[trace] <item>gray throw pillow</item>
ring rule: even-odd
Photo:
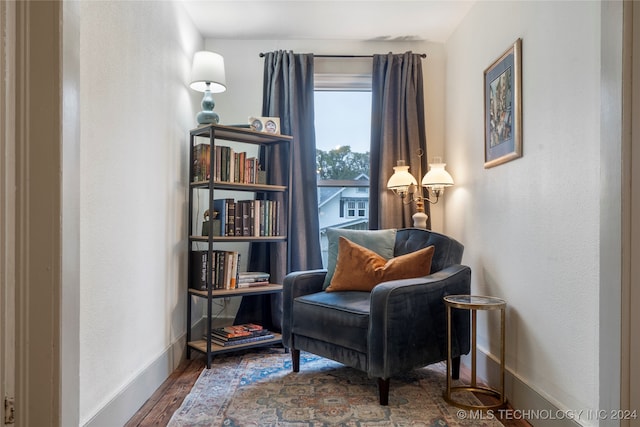
[[[387,260],[394,258],[394,252],[396,233],[397,229],[371,230],[353,230],[347,229],[329,228],[327,231],[328,245],[327,274],[324,281],[323,290],[328,287],[334,274],[338,252],[338,244],[340,235],[357,244],[373,251]]]

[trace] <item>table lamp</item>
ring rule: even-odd
[[[213,111],[215,104],[212,94],[226,91],[224,60],[222,56],[216,53],[207,51],[200,51],[195,53],[192,67],[190,89],[205,93],[201,104],[202,110],[196,116],[197,125],[215,124],[219,123],[219,115]]]

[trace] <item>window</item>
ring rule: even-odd
[[[363,217],[368,216],[367,214],[367,210],[366,208],[368,204],[368,202],[363,201],[359,201],[358,204],[358,215],[359,217]]]
[[[372,62],[370,57],[349,58],[331,57],[315,57],[314,63],[316,151],[317,167],[320,239],[324,264],[326,268],[328,244],[326,237],[326,229],[330,227],[356,229],[369,229],[369,151],[370,147]]]
[[[340,216],[351,219],[356,218],[368,218],[368,196],[366,200],[343,200],[341,211],[342,211]]]
[[[316,153],[317,166],[320,236],[324,265],[326,266],[328,243],[326,237],[326,228],[368,229],[370,124],[371,108],[371,90],[315,90],[315,103]]]
[[[347,204],[348,205],[347,212],[347,217],[354,217],[355,215],[355,201],[348,201]]]

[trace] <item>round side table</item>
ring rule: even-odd
[[[444,393],[444,400],[455,406],[465,409],[493,409],[498,408],[506,404],[505,387],[505,317],[506,302],[499,298],[487,296],[467,295],[449,295],[444,298],[447,316],[447,366],[446,389]],[[500,386],[498,390],[476,384],[476,338],[477,326],[476,319],[478,310],[500,310]],[[471,310],[471,376],[469,385],[452,386],[452,376],[451,368],[452,362],[451,313],[453,308]],[[491,405],[470,405],[458,402],[452,398],[452,392],[467,391],[481,393],[498,398],[499,403]]]

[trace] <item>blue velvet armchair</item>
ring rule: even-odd
[[[426,230],[410,228],[398,230],[395,237],[394,256],[402,255],[433,245],[435,249],[429,276],[384,282],[374,287],[371,292],[348,291],[324,292],[323,285],[326,270],[292,272],[284,278],[282,332],[284,345],[291,350],[293,371],[299,372],[300,350],[305,351],[331,359],[365,372],[372,378],[377,378],[380,405],[388,405],[390,378],[396,374],[445,360],[447,356],[446,311],[442,297],[453,294],[470,294],[470,267],[460,265],[464,247],[455,240],[444,235]],[[469,312],[465,310],[453,310],[452,324],[453,378],[459,378],[460,356],[470,351],[470,329]]]

